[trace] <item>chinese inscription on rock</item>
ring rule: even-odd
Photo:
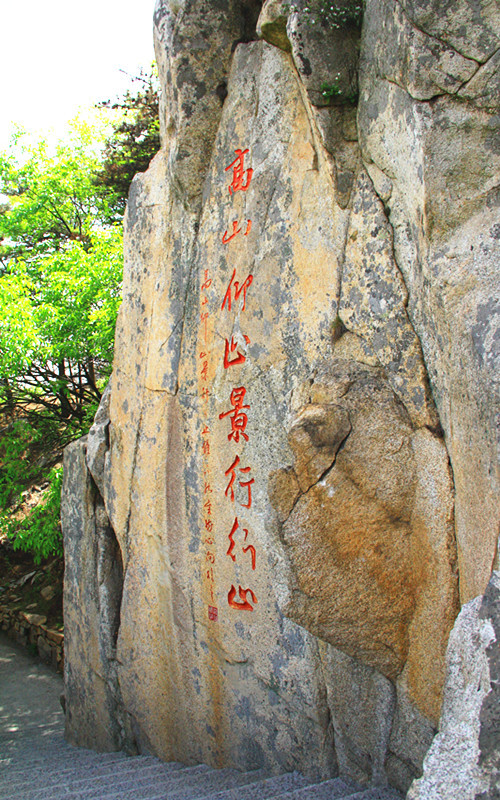
[[[219,613],[215,587],[216,547],[238,567],[246,566],[245,573],[252,575],[257,568],[257,550],[252,541],[251,531],[244,515],[252,506],[252,488],[255,482],[251,464],[247,463],[242,453],[235,452],[235,448],[249,441],[250,434],[247,430],[251,409],[246,386],[241,384],[240,368],[248,359],[248,346],[252,343],[246,333],[224,337],[219,355],[210,352],[208,294],[213,278],[209,269],[204,268],[201,277],[200,307],[201,347],[199,354],[199,378],[202,419],[201,447],[203,478],[202,542],[204,546],[203,555],[202,578],[208,598],[208,619],[216,623]],[[217,415],[219,424],[224,424],[229,456],[220,476],[212,475],[209,464],[213,420],[209,419],[209,360],[211,356],[220,357],[224,371],[233,383],[224,410]],[[247,293],[253,282],[253,274],[238,275],[234,267],[224,295],[218,302],[222,317],[231,312],[233,304],[240,303],[240,313],[244,316],[247,306]],[[235,157],[225,169],[230,177],[228,191],[232,198],[238,192],[247,192],[252,186],[253,169],[248,164],[249,148],[234,150]],[[230,582],[229,578],[228,585],[219,587],[223,601],[228,608],[236,612],[252,612],[259,600],[253,586]],[[239,248],[243,237],[248,236],[252,228],[252,219],[233,219],[220,237],[223,247]],[[213,511],[218,502],[230,503],[234,515],[232,525],[225,531],[216,529]],[[226,487],[218,490],[219,485]]]

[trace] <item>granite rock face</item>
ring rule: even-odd
[[[498,636],[500,629],[500,575],[495,572],[483,599],[479,597],[464,606],[451,633],[447,655],[447,672],[440,728],[424,761],[423,777],[414,782],[407,796],[408,800],[432,800],[437,797],[448,800],[494,800],[500,792],[500,744],[498,736]]]
[[[484,592],[491,573],[497,538],[494,361],[494,216],[496,28],[494,3],[446,3],[447,24],[440,28],[432,1],[367,0],[363,28],[310,26],[306,6],[266,0],[257,22],[260,3],[157,0],[155,38],[162,85],[162,150],[131,186],[126,218],[125,274],[112,381],[88,439],[86,475],[80,449],[69,450],[64,523],[71,567],[67,572],[68,621],[82,641],[87,623],[100,661],[71,649],[67,680],[74,688],[68,727],[76,741],[77,719],[92,720],[103,707],[102,727],[115,731],[105,745],[153,752],[166,759],[281,771],[297,769],[317,777],[345,774],[359,781],[406,790],[420,769],[440,718],[448,637],[459,609],[459,586],[464,599]],[[103,588],[118,562],[120,575],[111,605]],[[90,591],[81,598],[81,615],[70,597],[80,578]],[[84,721],[78,742],[92,745],[91,724]],[[464,22],[475,28],[464,40]],[[495,761],[486,743],[483,758]]]
[[[294,454],[293,470],[287,468],[271,478],[280,486],[271,491],[271,498],[283,522],[281,535],[292,565],[295,582],[285,613],[327,642],[370,665],[394,681],[407,663],[409,685],[417,705],[429,718],[437,720],[439,716],[447,634],[453,623],[456,599],[456,581],[449,562],[453,547],[453,516],[451,480],[444,445],[424,427],[414,430],[408,415],[377,368],[339,360],[316,375],[314,382],[308,384],[308,402],[301,408],[290,429],[289,442]],[[292,509],[289,501],[297,485]],[[279,502],[284,489],[284,503]]]
[[[65,659],[65,694],[66,736],[73,745],[88,746],[91,741],[93,748],[101,751],[130,749],[131,738],[128,717],[124,710],[116,673],[116,638],[118,633],[123,575],[120,551],[98,492],[86,466],[86,439],[72,443],[66,448],[64,458],[64,482],[61,509],[61,518],[64,533],[65,569],[64,612],[66,628],[64,637]]]
[[[479,615],[479,625],[487,628],[490,623],[493,630],[489,630],[491,638],[489,644],[485,646],[485,653],[488,663],[490,689],[482,703],[479,720],[479,767],[482,779],[482,791],[476,796],[475,800],[483,800],[500,795],[500,646],[500,575],[499,571],[494,571],[483,598]]]
[[[456,528],[462,602],[484,592],[493,565],[498,535],[498,442],[496,426],[498,415],[498,187],[499,153],[498,98],[486,101],[487,90],[498,78],[499,4],[467,2],[438,4],[429,1],[390,3],[383,0],[369,0],[366,10],[360,68],[359,134],[362,154],[375,188],[386,205],[394,237],[394,255],[408,291],[407,313],[420,340],[453,471],[456,494]],[[401,34],[401,25],[412,26],[415,35]],[[477,546],[477,530],[481,530],[481,547]],[[404,58],[396,56],[404,42]],[[439,46],[437,57],[430,55]]]

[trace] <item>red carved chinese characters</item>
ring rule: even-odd
[[[211,515],[217,506],[218,481],[213,475],[210,465],[219,461],[211,435],[212,425],[208,415],[220,395],[213,377],[218,374],[212,360],[211,348],[217,329],[211,316],[210,294],[217,283],[210,274],[210,269],[204,267],[200,272],[200,309],[199,313],[200,335],[200,348],[198,352],[198,392],[204,417],[200,442],[200,455],[203,467],[203,511],[201,523],[201,536],[205,549],[202,555],[201,568],[208,604],[208,620],[216,623],[219,618],[215,597],[215,581],[219,540],[216,523],[217,518]],[[219,410],[218,419],[226,425],[227,441],[234,446],[244,447],[250,441],[251,431],[248,426],[251,407],[246,386],[233,384],[225,407]],[[245,527],[245,520],[234,516],[234,522],[226,528],[227,545],[224,549],[226,557],[234,563],[238,576],[241,570],[255,573],[258,552],[252,542],[249,527]],[[226,463],[232,462],[223,474],[226,480],[224,494],[229,503],[235,504],[251,514],[252,505],[252,488],[256,480],[251,475],[251,466],[241,461],[242,455],[233,452]],[[228,332],[227,338],[222,334],[223,349],[221,353],[223,368],[238,379],[238,368],[247,361],[250,338],[240,328],[239,324]],[[220,240],[229,257],[243,258],[244,239],[252,230],[252,220],[245,217],[240,205],[238,209],[233,208],[229,216],[227,229],[222,232]],[[233,304],[239,304],[236,310],[239,318],[246,310],[247,293],[255,278],[250,271],[238,275],[235,266],[223,297],[218,299],[221,311],[231,312]],[[247,192],[252,183],[254,171],[250,164],[249,148],[238,148],[234,151],[235,157],[224,170],[232,176],[228,186],[229,195],[233,196],[238,192]],[[239,611],[253,611],[258,600],[253,588],[242,586],[237,578],[226,595],[229,608]],[[243,582],[248,586],[247,578],[243,577]]]
[[[222,237],[222,243],[227,244],[235,238],[237,234],[241,232],[241,227],[238,227],[238,221],[233,221],[232,226],[233,224],[233,232],[229,235],[227,229],[224,233]],[[250,233],[252,225],[252,221],[247,219],[247,224],[245,232],[244,231],[244,236],[246,236]]]
[[[249,437],[245,432],[248,421],[247,414],[242,410],[251,408],[248,404],[244,404],[244,397],[247,390],[243,387],[237,387],[232,390],[230,397],[230,401],[232,408],[218,415],[220,420],[229,415],[231,422],[231,430],[228,436],[228,440],[233,440],[238,443],[241,435],[247,442]]]
[[[250,553],[251,561],[251,567],[254,571],[256,567],[256,548],[252,545],[247,545],[247,547],[242,547],[243,553]],[[245,541],[249,532],[245,528]]]
[[[229,193],[231,194],[237,191],[247,191],[251,181],[253,173],[253,169],[250,168],[245,171],[244,166],[244,157],[249,152],[248,148],[243,151],[241,149],[237,149],[234,151],[237,157],[232,163],[225,168],[225,172],[233,168],[233,179],[229,187]]]
[[[234,300],[237,301],[243,292],[243,300],[242,311],[245,311],[246,305],[246,294],[247,290],[253,281],[253,275],[249,274],[240,287],[239,281],[235,281],[236,269],[234,269],[227,289],[224,298],[221,308],[222,311],[227,304],[229,313],[231,311],[232,299],[234,292]]]
[[[238,529],[239,525],[237,516],[233,524],[231,531],[228,537],[230,542],[230,544],[226,554],[235,562],[236,561],[236,557],[233,552],[235,548],[234,536]]]
[[[204,273],[204,281],[202,285],[201,284],[201,289],[202,291],[206,291],[212,285],[212,281],[209,277],[209,270],[205,268]],[[208,300],[205,298],[201,300],[203,304],[203,300]]]
[[[244,589],[240,586],[238,587],[239,601],[235,600],[237,590],[233,584],[228,594],[228,603],[230,607],[239,610],[245,610],[254,611],[253,607],[247,599],[248,594],[250,594],[253,603],[257,604],[257,599],[254,593],[251,589]]]
[[[236,516],[234,522],[228,537],[230,543],[226,555],[229,556],[234,563],[236,559],[234,552],[236,545],[234,538],[240,526]],[[250,553],[252,571],[255,570],[256,564],[256,548],[252,545],[248,545],[242,548],[243,553]],[[241,528],[244,533],[244,540],[246,543],[249,532],[247,528]]]
[[[208,605],[208,619],[216,623],[218,619],[218,611],[216,604],[214,567],[216,563],[216,554],[214,549],[215,541],[213,534],[214,524],[211,518],[212,506],[208,498],[204,504],[204,531],[202,537],[202,541],[205,547],[205,561],[201,569],[202,577],[212,605]],[[200,395],[204,403],[203,413],[208,414],[207,404],[210,392],[207,386],[202,384],[208,384],[209,356],[209,334],[208,327],[209,323],[208,298],[206,293],[213,283],[208,269],[204,269],[203,280],[201,284],[200,303],[200,318],[203,334],[203,349],[199,354],[199,374],[201,382]],[[204,477],[203,484],[204,495],[212,495],[212,488],[209,475],[208,460],[211,451],[210,430],[207,418],[203,423],[201,434],[201,453],[205,468],[203,472]]]
[[[234,340],[234,336],[231,336],[231,342],[225,339],[224,366],[225,370],[231,366],[243,363],[246,359],[245,355],[237,349],[238,345]],[[245,343],[250,344],[250,339],[244,334]],[[232,357],[232,355],[236,350],[236,355]]]
[[[230,424],[226,439],[238,446],[249,442],[249,434],[247,430],[250,405],[247,399],[247,388],[237,384],[230,392],[229,405],[219,413],[219,420],[227,420]],[[250,510],[252,506],[252,486],[256,480],[250,475],[252,466],[241,466],[240,455],[232,454],[233,461],[224,474],[227,480],[224,496],[232,503],[238,502],[242,508]],[[236,566],[242,559],[253,572],[256,568],[256,548],[248,543],[249,529],[235,517],[229,534],[226,555]],[[246,309],[247,293],[254,279],[250,271],[245,277],[240,275],[237,280],[235,267],[222,300],[221,311],[232,312],[232,305],[242,299],[240,310],[241,315]],[[244,159],[249,153],[249,149],[235,149],[236,158],[225,168],[226,172],[232,170],[232,180],[229,186],[230,196],[239,191],[246,192],[251,185],[253,170]],[[250,338],[243,333],[224,338],[223,369],[234,368],[237,376],[237,368],[245,363],[248,357],[245,346],[250,344]],[[258,599],[252,589],[233,584],[228,594],[228,604],[230,608],[240,611],[253,611]],[[222,236],[222,243],[225,247],[236,239],[236,244],[231,246],[231,253],[240,254],[243,242],[241,237],[249,234],[252,228],[252,221],[247,219],[245,228],[244,221],[234,218]],[[235,542],[238,534],[240,544]]]
[[[207,353],[202,351],[199,355],[200,360],[202,360],[202,366],[200,374],[203,381],[207,381],[208,377],[208,357]]]
[[[247,474],[251,471],[251,467],[239,467],[240,459],[237,455],[234,461],[225,473],[226,476],[230,476],[230,479],[225,491],[225,494],[233,503],[235,498],[234,489],[233,487],[236,479],[236,468],[239,472]],[[247,481],[238,480],[240,487],[246,487],[248,495],[247,499],[248,503],[240,503],[241,506],[250,509],[252,504],[251,486],[256,479],[252,478]]]

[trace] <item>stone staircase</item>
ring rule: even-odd
[[[364,788],[343,777],[315,783],[296,773],[274,776],[260,770],[243,773],[233,769],[213,769],[203,765],[187,767],[177,763],[166,764],[151,756],[130,757],[122,753],[98,753],[70,746],[63,738],[64,718],[57,701],[62,687],[61,679],[41,664],[36,663],[4,641],[0,639],[0,800],[202,800],[311,800],[402,800],[398,793],[390,789]]]

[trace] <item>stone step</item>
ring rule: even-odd
[[[71,768],[79,763],[92,764],[115,764],[130,758],[124,753],[96,753],[71,747],[61,738],[50,743],[46,742],[39,747],[35,745],[17,746],[13,748],[1,747],[0,752],[2,756],[0,763],[10,764],[10,771],[23,771],[29,768],[36,768],[47,764],[48,760],[58,769]]]
[[[106,754],[96,754],[99,758],[75,758],[72,747],[68,752],[59,754],[57,758],[53,758],[49,755],[41,760],[33,759],[25,763],[17,757],[10,763],[2,766],[2,775],[8,775],[11,782],[17,781],[21,784],[26,776],[42,771],[45,773],[49,763],[51,776],[46,779],[54,783],[56,774],[62,780],[78,775],[83,770],[89,775],[101,773],[114,775],[128,769],[128,764],[132,762],[136,763],[134,769],[140,772],[143,767],[147,767],[152,764],[159,764],[158,759],[151,756],[125,756],[119,759],[106,758]],[[182,764],[172,763],[162,765],[167,769],[171,771],[189,770],[192,774],[202,774],[211,769],[203,764],[192,767],[186,767]],[[3,800],[3,781],[0,785],[0,796]]]
[[[266,800],[290,792],[308,785],[311,783],[308,779],[296,772],[265,778],[261,780],[244,785],[224,790],[217,790],[208,795],[197,796],[197,800]],[[166,798],[163,793],[160,798]]]
[[[152,756],[128,756],[123,753],[99,753],[74,747],[65,742],[60,729],[55,732],[42,725],[42,730],[33,731],[27,736],[7,741],[14,748],[11,755],[6,754],[2,741],[9,737],[0,736],[0,752],[4,754],[0,761],[2,776],[0,783],[0,800],[140,800],[244,800],[374,800],[402,800],[400,795],[392,789],[378,788],[363,788],[347,778],[340,778],[314,783],[295,772],[270,778],[262,771],[243,773],[231,769],[215,770],[203,765],[187,767],[175,762],[165,763]]]
[[[168,769],[168,765],[159,762],[154,768],[139,771],[136,775],[117,776],[112,779],[99,777],[90,779],[83,764],[76,770],[72,777],[60,782],[57,775],[51,781],[49,776],[44,776],[34,785],[32,779],[21,789],[23,800],[57,800],[62,797],[66,800],[137,800],[152,800],[168,796],[169,800],[185,800],[254,782],[262,779],[263,774],[260,770],[253,773],[242,773],[232,769],[210,770],[195,774],[189,769],[173,772]],[[12,795],[7,787],[2,800],[11,799]]]
[[[362,787],[354,782],[346,778],[335,778],[311,784],[309,786],[297,789],[278,796],[275,800],[335,800],[350,797],[357,792],[359,793]]]
[[[26,733],[16,730],[0,734],[0,768],[2,775],[0,781],[0,800],[123,800],[271,800],[383,800],[402,800],[400,795],[392,789],[378,788],[363,788],[347,778],[340,778],[314,783],[296,773],[270,777],[262,771],[243,773],[231,769],[215,770],[203,765],[188,767],[175,762],[165,763],[152,756],[129,756],[120,752],[100,753],[71,746],[64,740],[61,725],[33,725]]]
[[[60,768],[50,759],[49,764],[55,775],[45,783],[55,790],[60,785],[65,786],[70,782],[80,781],[84,784],[97,778],[114,781],[119,778],[127,778],[138,774],[145,775],[154,767],[163,766],[163,772],[168,771],[172,773],[184,769],[182,764],[172,763],[162,765],[155,757],[149,756],[130,757],[109,763],[99,760],[87,762],[83,761],[81,765],[85,771],[83,775],[74,763],[70,763],[68,757],[64,763],[68,766]],[[15,773],[9,771],[9,786],[13,792],[30,783],[30,776],[38,774],[42,765],[38,762],[26,769],[19,768]],[[43,788],[39,780],[37,787],[40,792]],[[3,800],[3,791],[0,787],[0,796]]]
[[[378,788],[363,788],[347,778],[340,778],[314,783],[295,772],[270,778],[261,770],[245,774],[231,769],[215,770],[203,765],[187,767],[175,762],[165,763],[152,756],[128,756],[123,753],[100,753],[73,747],[64,741],[60,731],[43,739],[33,735],[18,741],[16,750],[11,756],[0,759],[3,774],[0,783],[0,800],[138,800],[241,800],[370,800],[402,800],[400,795],[392,789]]]
[[[335,778],[307,786],[275,797],[274,800],[402,800],[401,795],[393,789],[373,787],[369,788],[364,788],[347,778]]]
[[[205,765],[186,766],[179,763],[165,763],[150,755],[130,756],[122,752],[99,753],[70,745],[64,740],[64,717],[57,705],[58,694],[56,685],[39,708],[31,702],[22,703],[15,697],[11,701],[11,711],[7,703],[0,715],[0,800],[403,800],[393,790],[363,787],[348,779],[339,778],[315,783],[297,773],[270,775],[262,770],[245,773],[232,769],[215,770]],[[43,699],[46,676],[43,672],[29,664],[29,674],[34,671],[41,681],[36,700]],[[2,683],[7,699],[11,696]]]
[[[138,796],[153,800],[189,800],[225,790],[243,787],[248,784],[253,785],[264,777],[264,772],[260,770],[246,773],[227,768],[218,770],[210,770],[204,775],[194,777],[179,775],[179,779],[174,782],[167,779],[163,781],[158,781],[148,786],[145,785],[122,787],[120,792],[116,792],[114,786],[112,792],[104,792],[99,795],[99,800],[137,800]],[[87,795],[69,795],[67,800],[91,800]],[[39,800],[49,800],[49,798],[43,798]]]
[[[401,794],[392,788],[372,787],[347,796],[346,800],[403,800]]]
[[[59,765],[50,759],[44,762],[43,767],[39,764],[25,770],[21,767],[15,770],[5,769],[0,784],[0,800],[11,800],[14,790],[21,792],[26,800],[33,795],[40,800],[47,794],[52,797],[56,793],[66,797],[70,789],[85,791],[88,787],[99,788],[103,782],[106,790],[110,785],[126,783],[138,778],[139,782],[144,782],[155,779],[159,772],[159,777],[171,776],[182,772],[187,780],[202,776],[211,771],[209,767],[202,765],[187,768],[177,764],[166,764],[153,757],[144,756],[128,757],[118,762],[103,763],[102,767],[109,772],[102,774],[94,772],[99,765],[99,761],[93,761],[89,763],[84,760],[74,763],[71,756],[64,761],[63,771],[59,770]],[[135,770],[122,772],[123,767],[130,761],[138,762]],[[50,764],[50,771],[46,771],[46,764]]]
[[[17,773],[22,774],[29,770],[44,769],[48,762],[57,770],[66,769],[70,771],[79,763],[85,763],[90,767],[94,764],[111,765],[119,763],[128,758],[124,753],[122,757],[106,757],[108,754],[95,754],[96,758],[87,759],[81,756],[71,748],[65,748],[55,745],[53,749],[47,748],[42,755],[31,752],[27,749],[23,751],[17,750],[11,754],[3,750],[3,756],[0,760],[0,766],[4,771],[8,766],[10,775]]]

